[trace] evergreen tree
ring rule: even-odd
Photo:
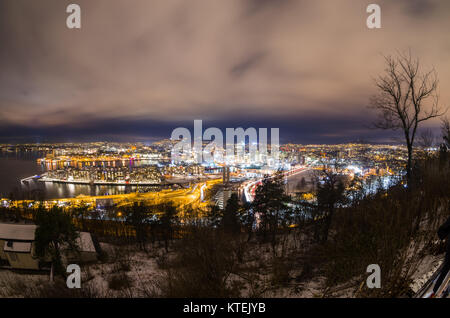
[[[159,225],[161,229],[165,245],[166,252],[168,252],[169,241],[173,239],[175,226],[178,224],[178,212],[176,208],[171,202],[160,205],[162,214],[159,220]]]
[[[276,236],[281,219],[288,208],[287,204],[290,202],[290,197],[285,194],[283,178],[281,171],[279,171],[272,177],[266,176],[263,180],[261,185],[256,188],[254,200],[252,204],[253,211],[254,211],[257,223],[257,227],[262,236],[265,242],[269,236],[273,247],[276,245]]]
[[[214,205],[210,205],[206,215],[206,219],[207,225],[213,227],[213,228],[217,228],[222,224],[223,216],[223,210],[221,210],[218,206]]]
[[[239,217],[241,210],[241,206],[240,206],[238,197],[236,193],[232,193],[232,194],[228,200],[226,207],[223,214],[222,223],[223,228],[226,233],[235,234],[240,233],[240,222]]]
[[[146,203],[140,202],[136,202],[130,207],[125,210],[125,219],[128,224],[132,225],[135,230],[136,234],[136,241],[140,249],[146,251],[147,233],[147,226],[150,222],[151,218],[151,209],[144,204]]]
[[[323,183],[318,182],[317,189],[317,204],[318,212],[316,216],[316,221],[322,228],[321,234],[316,231],[316,238],[322,242],[326,242],[328,238],[333,216],[338,205],[345,201],[345,187],[340,179],[338,175],[329,170],[325,170],[321,171],[324,175]]]
[[[35,233],[35,252],[37,257],[44,261],[50,258],[52,267],[50,279],[53,280],[53,272],[63,275],[64,274],[64,270],[62,266],[61,251],[62,247],[70,251],[78,251],[76,240],[79,235],[72,221],[71,216],[63,211],[62,209],[55,206],[48,210],[40,206],[35,215],[35,223],[38,226]]]

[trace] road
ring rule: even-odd
[[[188,205],[192,205],[194,208],[206,206],[208,203],[203,200],[206,191],[215,184],[222,182],[222,179],[214,179],[194,184],[190,187],[185,189],[171,190],[173,189],[165,189],[157,192],[135,193],[100,196],[87,196],[81,195],[74,198],[68,198],[49,200],[43,202],[44,206],[48,208],[55,205],[63,207],[75,207],[85,205],[96,207],[97,200],[103,200],[108,199],[112,200],[115,205],[119,207],[130,205],[136,202],[145,202],[151,204],[158,204],[171,201],[178,207],[182,207]],[[20,207],[25,205],[29,207],[38,206],[40,202],[28,200],[13,201],[10,207]]]
[[[247,202],[252,202],[254,198],[256,188],[261,184],[263,179],[257,179],[259,180],[255,180],[243,183],[242,188],[244,192],[244,197]],[[283,172],[283,176],[288,177],[292,176],[312,170],[312,168],[308,167],[305,167],[307,166],[295,169]],[[272,178],[276,175],[273,175],[268,178]]]

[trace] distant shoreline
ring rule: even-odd
[[[22,179],[21,182],[32,180],[36,180],[39,182],[60,183],[65,184],[76,184],[89,185],[100,186],[104,185],[113,186],[162,186],[160,187],[168,186],[188,184],[192,182],[200,182],[212,179],[210,178],[205,178],[205,177],[197,179],[187,180],[183,180],[168,182],[166,181],[157,183],[153,182],[127,182],[129,183],[122,182],[100,181],[92,181],[94,182],[79,180],[64,180],[58,179],[48,178],[44,176],[41,177],[36,175],[37,176],[33,176],[26,178]]]
[[[41,182],[62,183],[69,184],[98,185],[103,185],[124,186],[129,186],[127,185],[134,186],[142,185],[145,186],[161,186],[170,185],[170,183],[158,183],[142,182],[144,183],[138,182],[131,182],[125,183],[113,182],[95,181],[93,182],[77,180],[72,181],[56,179],[45,178],[41,178],[36,181]]]

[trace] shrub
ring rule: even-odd
[[[271,280],[273,285],[285,285],[289,282],[291,278],[290,275],[291,266],[290,261],[284,258],[275,257],[272,261],[272,267]]]
[[[159,283],[164,297],[239,297],[239,289],[230,278],[231,274],[235,271],[237,264],[237,260],[234,251],[234,243],[229,239],[224,236],[222,231],[216,231],[212,229],[198,226],[191,228],[190,231],[182,240],[175,259],[165,271],[164,279]]]
[[[108,282],[108,287],[113,290],[121,290],[132,287],[132,283],[129,277],[126,273],[117,273],[119,274],[114,274],[109,277]]]

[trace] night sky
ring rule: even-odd
[[[441,100],[444,105],[450,105],[450,0],[398,0],[392,1],[320,0],[201,0],[51,0],[0,0],[0,142],[90,141],[98,140],[150,142],[162,138],[169,138],[172,130],[178,126],[193,127],[193,119],[202,119],[205,127],[279,127],[281,142],[318,143],[336,143],[361,140],[375,142],[389,142],[397,134],[368,128],[375,117],[367,107],[371,95],[375,93],[373,78],[383,72],[383,55],[411,49],[426,68],[435,67],[438,73]],[[375,2],[382,7],[382,29],[371,30],[366,27],[366,6]],[[82,29],[72,31],[66,27],[66,6],[74,2],[81,6]],[[439,120],[426,124],[438,132]]]

